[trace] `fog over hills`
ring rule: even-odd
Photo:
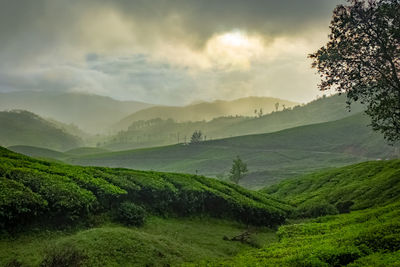
[[[104,96],[76,93],[42,92],[21,91],[22,92],[0,93],[0,110],[21,109],[30,111],[44,117],[48,117],[66,123],[73,123],[83,130],[92,133],[102,132],[110,125],[130,114],[141,109],[152,106],[150,104],[134,101],[120,101]]]
[[[267,114],[273,111],[291,107],[298,105],[298,103],[281,99],[268,97],[247,97],[229,101],[217,100],[213,102],[194,102],[193,104],[181,107],[161,106],[152,107],[138,111],[123,119],[114,126],[115,129],[127,129],[134,121],[147,120],[158,118],[163,119],[172,119],[177,122],[193,121],[208,121],[218,117],[227,116],[254,116],[258,114]]]
[[[367,160],[381,158],[389,158],[398,156],[398,149],[386,144],[382,136],[368,128],[369,118],[360,113],[340,120],[292,128],[276,132],[264,134],[241,136],[186,145],[182,144],[160,147],[132,150],[70,158],[69,163],[94,166],[123,167],[137,169],[190,173],[218,177],[223,179],[228,176],[232,160],[238,155],[248,164],[249,174],[240,182],[244,187],[257,188],[274,183],[283,179],[325,168],[346,165]]]
[[[61,150],[61,151],[81,146],[83,142],[80,138],[70,134],[60,128],[56,125],[30,112],[24,111],[4,111],[0,113],[0,145],[3,146],[24,145],[33,146],[50,149]]]

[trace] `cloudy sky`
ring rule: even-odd
[[[137,100],[159,104],[180,105],[200,100],[231,99],[248,96],[268,96],[303,102],[314,99],[319,94],[317,87],[318,77],[310,67],[311,62],[306,56],[326,42],[333,8],[338,4],[338,0],[114,0],[0,0],[0,92],[19,91],[23,90],[84,92],[109,96],[123,100]]]

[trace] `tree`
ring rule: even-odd
[[[366,114],[371,117],[371,125],[374,130],[382,132],[386,140],[390,142],[400,141],[400,14],[400,0],[348,0],[349,5],[338,5],[333,12],[333,18],[331,22],[329,40],[327,44],[309,57],[313,59],[312,67],[317,69],[321,77],[320,89],[323,91],[333,89],[341,93],[346,93],[348,99],[347,103],[350,107],[351,103],[359,100],[366,105]]]
[[[230,171],[230,175],[229,179],[233,182],[237,184],[244,176],[248,171],[247,166],[247,164],[242,161],[238,155],[237,158],[233,160],[233,162],[232,167]]]
[[[196,130],[192,135],[191,137],[190,144],[196,144],[201,142],[202,140],[202,133],[199,129],[198,131]]]
[[[275,103],[275,110],[278,111],[279,107],[279,102]]]

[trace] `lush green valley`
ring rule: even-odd
[[[138,169],[189,173],[218,177],[224,180],[228,174],[232,161],[238,154],[248,165],[250,173],[241,181],[241,185],[251,188],[258,188],[275,183],[283,179],[315,171],[320,169],[347,165],[371,159],[396,157],[398,153],[397,148],[387,145],[380,134],[374,132],[366,126],[369,119],[360,113],[340,120],[324,123],[304,126],[267,134],[252,135],[202,142],[198,144],[191,144],[187,145],[181,144],[169,146],[116,152],[78,157],[71,157],[67,161],[74,164],[107,166],[112,167],[122,167]]]

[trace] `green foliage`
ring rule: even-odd
[[[353,101],[359,100],[367,105],[366,113],[371,117],[371,124],[374,129],[382,132],[387,140],[391,142],[400,141],[400,73],[399,69],[400,59],[400,19],[398,15],[400,11],[400,0],[375,0],[359,1],[348,1],[349,5],[338,5],[333,12],[333,16],[330,27],[331,32],[328,43],[309,57],[314,59],[313,65],[321,75],[322,80],[320,86],[321,90],[335,89],[340,92],[347,92],[349,104]]]
[[[328,216],[297,224],[282,226],[278,229],[279,242],[266,245],[263,249],[241,253],[232,260],[210,264],[217,266],[342,266],[352,264],[348,266],[397,266],[400,261],[400,202],[398,201],[394,204],[376,208],[372,208],[347,214]]]
[[[248,171],[247,166],[247,164],[243,162],[239,156],[237,156],[237,158],[233,160],[233,163],[230,171],[230,175],[229,179],[235,183],[238,184],[239,182],[244,176]]]
[[[123,202],[118,209],[117,217],[119,221],[127,225],[140,226],[144,225],[146,215],[146,211],[141,207],[131,202]]]
[[[389,204],[400,200],[400,160],[391,160],[389,161],[380,161],[366,162],[345,167],[318,172],[281,182],[279,184],[268,187],[262,191],[280,199],[285,200],[294,205],[298,206],[298,215],[308,213],[321,203],[330,209],[334,213],[335,208],[341,213],[347,213],[352,210],[356,210]]]
[[[307,203],[307,205],[299,205],[294,214],[295,217],[306,218],[318,217],[328,215],[333,215],[338,214],[338,210],[334,205],[330,204],[325,201],[321,201],[323,202],[317,202]]]
[[[224,218],[228,218],[254,225],[275,225],[283,223],[288,213],[292,207],[272,198],[263,197],[259,194],[212,179],[182,174],[174,174],[94,167],[85,167],[73,166],[34,159],[0,148],[0,178],[0,182],[5,185],[0,189],[0,216],[9,218],[9,222],[1,226],[6,229],[14,220],[29,223],[39,220],[61,224],[81,221],[90,216],[122,208],[125,218],[121,218],[124,223],[141,224],[142,211],[134,205],[143,206],[149,213],[165,215],[174,214],[182,216],[207,215]]]
[[[0,177],[0,229],[9,228],[13,227],[17,225],[22,225],[29,220],[30,217],[38,215],[38,213],[44,210],[47,205],[47,201],[43,199],[40,195],[33,192],[28,188],[19,182]]]

